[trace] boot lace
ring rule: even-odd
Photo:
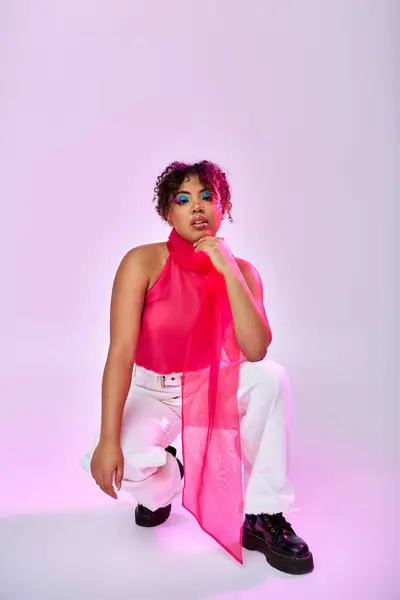
[[[295,535],[295,533],[291,525],[285,518],[282,513],[271,515],[265,514],[259,515],[265,522],[270,529],[271,533],[277,535],[277,536],[285,532],[291,533]]]

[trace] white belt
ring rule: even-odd
[[[135,365],[134,370],[134,380],[137,385],[156,389],[161,387],[162,389],[169,388],[179,388],[182,384],[182,373],[173,373],[165,375],[159,374],[139,366]]]

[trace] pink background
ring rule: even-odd
[[[0,522],[13,540],[9,516],[67,513],[95,507],[115,511],[115,504],[101,493],[77,464],[99,424],[101,376],[108,347],[109,305],[113,276],[123,255],[135,245],[166,239],[170,231],[158,217],[151,202],[156,177],[171,160],[212,160],[224,166],[232,185],[234,225],[224,224],[222,232],[235,254],[253,262],[263,276],[266,308],[275,335],[269,356],[285,365],[291,375],[294,401],[291,446],[291,476],[297,488],[301,533],[311,543],[321,566],[312,577],[317,598],[352,595],[346,577],[364,598],[394,599],[394,560],[387,529],[394,506],[396,433],[399,415],[394,365],[395,160],[400,144],[397,130],[399,5],[394,1],[268,1],[264,0],[183,2],[102,0],[35,1],[9,0],[0,5],[0,101],[1,293]],[[25,597],[15,567],[26,546],[13,556],[3,531],[0,553],[9,560],[0,577],[10,598]],[[181,590],[182,598],[210,598],[227,590],[222,584],[195,597]],[[377,569],[371,581],[364,577],[371,563]],[[38,575],[31,590],[45,590]],[[78,588],[67,588],[62,589],[80,599]],[[248,589],[242,597],[257,598]]]

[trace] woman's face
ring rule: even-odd
[[[219,194],[204,187],[197,175],[190,175],[183,182],[174,198],[172,198],[168,214],[168,224],[176,229],[177,233],[186,240],[193,243],[204,236],[215,236],[220,227],[222,216],[222,208]]]

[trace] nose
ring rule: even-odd
[[[193,209],[193,213],[200,212],[204,212],[204,206],[202,202],[198,201],[196,202],[195,203]]]

